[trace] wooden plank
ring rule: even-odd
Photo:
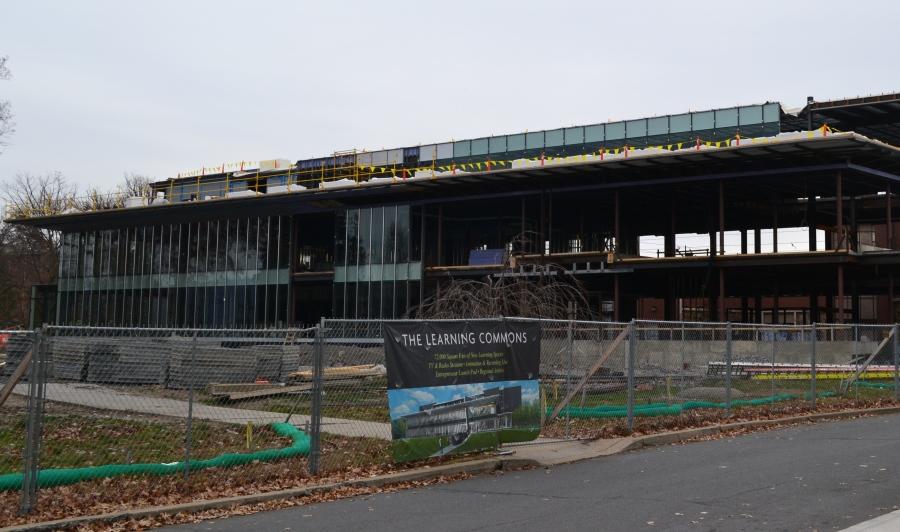
[[[211,383],[207,385],[207,391],[210,395],[219,396],[225,396],[236,393],[243,393],[261,390],[267,390],[284,387],[276,383],[233,383],[229,384],[215,383]]]
[[[377,376],[382,376],[381,370],[377,369],[375,364],[362,365],[324,368],[323,377],[326,380],[341,378],[356,377],[354,378]],[[303,380],[312,380],[312,370],[306,370],[298,371],[288,374],[288,378]]]
[[[9,379],[0,391],[0,406],[2,406],[11,394],[15,386],[24,374],[31,361],[32,356],[32,352],[30,349],[23,358],[21,362],[11,375]]]
[[[282,386],[274,388],[264,389],[245,392],[236,392],[228,395],[228,399],[234,401],[265,397],[309,391],[312,389],[312,383],[289,386]]]
[[[854,382],[866,371],[873,360],[885,347],[888,343],[893,340],[894,330],[892,327],[890,334],[877,346],[866,360],[862,366],[858,368],[854,374],[846,381],[841,386],[841,395],[844,395],[852,384]]]
[[[628,335],[631,329],[631,325],[627,325],[622,331],[607,348],[596,362],[578,383],[562,400],[554,409],[546,421],[549,422],[556,418],[561,411],[597,371],[603,366],[611,355]]]

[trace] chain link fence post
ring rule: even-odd
[[[567,339],[567,360],[566,383],[566,397],[572,390],[572,382],[574,359],[574,339],[573,335],[574,319],[574,311],[572,303],[570,301],[568,308]],[[571,418],[570,409],[566,407],[565,439],[569,439],[570,435],[570,430]]]
[[[188,409],[186,421],[185,439],[184,478],[185,480],[189,479],[192,441],[192,426],[194,393],[194,382],[196,377],[197,367],[197,354],[198,344],[197,331],[194,331],[191,344],[190,357],[190,365],[188,373]]]
[[[46,367],[47,354],[45,333],[47,328],[43,327],[35,330],[32,346],[32,359],[29,371],[29,381],[28,386],[26,436],[24,451],[24,467],[21,491],[20,511],[23,515],[29,513],[36,508],[40,471],[40,455],[45,391]]]
[[[859,329],[857,324],[853,324],[852,328],[853,334],[853,354],[855,370],[858,373],[860,369],[860,365],[862,360],[859,354]],[[855,406],[858,407],[859,403],[859,390],[858,383],[860,374],[857,377],[853,379],[854,397]]]
[[[318,475],[320,470],[321,438],[321,416],[322,398],[324,391],[323,383],[324,365],[324,356],[325,324],[324,317],[316,327],[313,350],[312,393],[310,425],[310,447],[308,465],[310,475]]]
[[[775,392],[775,383],[776,371],[775,367],[776,361],[776,339],[778,334],[778,330],[777,326],[772,329],[771,359],[770,374],[770,397],[774,402]]]
[[[626,369],[627,375],[627,430],[629,433],[633,431],[634,417],[635,387],[635,377],[634,370],[636,355],[636,329],[635,320],[632,320],[629,325],[628,342],[627,367]]]
[[[813,409],[816,408],[817,390],[816,360],[817,352],[817,328],[816,323],[812,323],[811,328],[811,338],[810,361],[810,404]]]
[[[892,348],[894,372],[893,379],[894,400],[900,400],[900,336],[900,327],[896,322],[893,326],[893,337]]]
[[[725,358],[726,367],[725,380],[726,388],[725,392],[726,412],[726,416],[730,417],[731,413],[732,401],[732,334],[733,334],[731,322],[727,322],[725,331],[726,335]]]

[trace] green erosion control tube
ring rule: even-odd
[[[891,383],[885,383],[879,382],[863,381],[859,380],[855,382],[855,385],[862,388],[885,389],[893,389],[895,384]]]
[[[650,417],[656,416],[677,415],[686,410],[702,408],[709,408],[724,409],[728,406],[723,402],[719,403],[703,401],[688,401],[681,404],[669,405],[665,403],[635,404],[633,411],[635,416]],[[627,416],[627,405],[608,405],[606,406],[584,407],[577,407],[569,406],[561,410],[558,417],[585,418],[623,418]],[[793,394],[778,394],[778,395],[762,398],[746,400],[732,400],[731,407],[757,406],[798,399],[800,396]],[[823,392],[816,395],[820,397],[833,397],[835,392]],[[547,408],[548,415],[552,412],[552,408]]]
[[[80,468],[54,469],[40,470],[38,480],[39,487],[47,487],[71,484],[83,481],[125,475],[162,475],[178,473],[185,471],[185,462],[163,463],[111,464],[106,465]],[[191,471],[217,467],[227,467],[245,464],[257,461],[270,461],[309,454],[311,440],[307,434],[288,423],[272,423],[271,428],[277,435],[291,438],[293,442],[290,446],[279,449],[264,450],[251,453],[229,453],[205,460],[192,460],[186,465]],[[23,478],[22,473],[0,475],[0,491],[21,489]]]

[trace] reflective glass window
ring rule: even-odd
[[[506,152],[507,148],[507,136],[497,136],[495,137],[490,137],[489,142],[489,152],[492,154],[497,154]]]
[[[573,127],[565,129],[565,145],[572,145],[581,144],[585,142],[585,127]]]
[[[597,125],[586,126],[584,129],[584,143],[590,143],[603,142],[605,139],[605,124],[595,124]]]
[[[509,135],[507,138],[507,150],[511,152],[516,151],[521,151],[525,149],[525,134],[516,134],[514,135]]]
[[[526,134],[526,149],[539,149],[544,147],[544,131],[539,131],[537,132],[530,132]]]
[[[564,129],[556,129],[554,130],[550,130],[545,132],[545,146],[549,147],[562,146],[565,142]]]
[[[486,138],[479,139],[471,140],[471,155],[475,156],[478,155],[483,155],[488,153],[489,147],[488,142],[490,141]]]

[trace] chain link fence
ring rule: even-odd
[[[34,509],[39,489],[116,476],[150,474],[188,478],[204,469],[232,469],[240,474],[272,464],[313,476],[391,464],[391,428],[381,321],[324,319],[312,328],[269,330],[141,329],[48,326],[36,331],[1,331],[0,385],[8,394],[0,412],[0,490],[21,490],[21,509]],[[528,320],[540,324],[540,373],[541,437],[536,444],[575,438],[624,434],[648,418],[672,424],[701,412],[722,418],[743,409],[839,399],[863,406],[898,397],[898,327],[891,325],[818,324],[805,326],[637,321],[620,323],[567,320]]]
[[[0,335],[0,406],[0,442],[0,473],[23,470],[23,451],[25,447],[25,438],[28,413],[25,397],[12,394],[14,382],[28,382],[27,365],[22,363],[30,356],[35,336],[31,331],[11,330],[1,330]]]

